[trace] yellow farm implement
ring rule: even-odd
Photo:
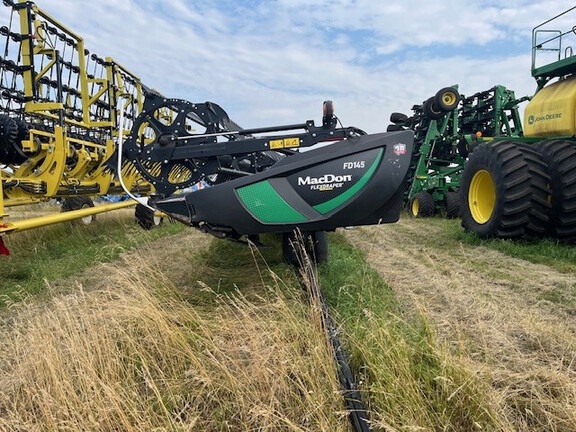
[[[140,113],[147,90],[138,77],[109,57],[102,58],[86,49],[82,37],[54,19],[31,1],[3,1],[8,10],[9,22],[0,29],[0,253],[7,253],[2,242],[2,234],[80,218],[137,204],[133,201],[93,206],[92,197],[124,194],[115,169],[117,142],[120,129],[129,132],[136,117]],[[31,219],[10,221],[8,211],[11,207],[41,203],[55,199],[62,203],[63,212]],[[147,195],[154,191],[153,186],[140,175],[131,162],[122,163],[122,179],[127,189],[136,194]],[[121,125],[119,112],[124,110]]]

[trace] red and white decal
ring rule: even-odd
[[[394,144],[393,149],[393,153],[396,155],[405,155],[407,152],[407,148],[406,144],[400,143],[396,144]]]

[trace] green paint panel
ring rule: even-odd
[[[275,190],[268,180],[265,180],[254,184],[237,189],[237,193],[241,201],[249,212],[258,220],[263,223],[270,224],[281,224],[306,222],[308,219],[289,205]]]
[[[368,170],[358,181],[358,182],[343,193],[323,203],[315,205],[313,208],[317,211],[322,214],[328,213],[347,201],[359,192],[366,184],[370,179],[376,170],[382,158],[383,153],[383,149],[381,149],[378,154],[375,161]]]

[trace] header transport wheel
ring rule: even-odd
[[[72,211],[94,207],[94,204],[91,198],[86,196],[77,196],[73,197],[67,197],[62,200],[61,209],[62,212]],[[81,225],[89,225],[93,223],[96,219],[96,215],[95,214],[89,215],[79,219],[72,221],[74,224]]]
[[[522,153],[514,143],[509,141],[499,141],[480,144],[471,154],[464,168],[460,191],[462,226],[468,231],[475,232],[482,238],[493,237],[513,238],[524,235],[530,219],[531,199],[532,194],[529,167]]]

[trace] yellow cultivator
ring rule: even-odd
[[[0,28],[0,239],[1,234],[65,221],[136,204],[134,201],[94,206],[91,197],[125,194],[116,173],[116,142],[121,130],[130,131],[134,118],[140,113],[147,90],[139,78],[111,58],[103,58],[87,50],[81,37],[54,19],[30,1],[3,1],[8,10],[9,22]],[[46,202],[53,199],[61,201],[64,212],[32,219],[9,221],[8,212],[10,207]],[[130,191],[144,196],[154,191],[152,185],[143,179],[133,165],[128,162],[121,166],[123,182]],[[121,125],[119,121],[119,109],[124,110]]]

